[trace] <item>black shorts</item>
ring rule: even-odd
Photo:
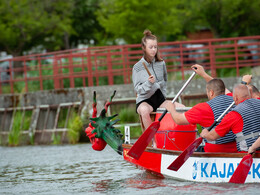
[[[156,112],[157,108],[161,107],[160,106],[166,99],[162,93],[160,89],[157,89],[157,90],[151,97],[140,102],[136,105],[136,112],[138,107],[142,102],[145,102],[152,106],[153,108],[153,112]]]

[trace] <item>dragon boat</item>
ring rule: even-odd
[[[187,160],[178,171],[175,171],[167,169],[170,164],[181,154],[181,151],[163,149],[147,147],[141,157],[137,160],[131,157],[127,154],[129,150],[132,146],[131,144],[123,144],[123,155],[125,160],[135,165],[139,168],[144,169],[162,177],[171,177],[175,179],[189,181],[197,182],[220,183],[227,183],[230,179],[241,160],[246,154],[240,153],[214,153],[194,152],[191,157],[187,159]],[[255,154],[251,168],[246,179],[245,183],[260,183],[260,174],[259,170],[260,166],[260,154]]]
[[[111,104],[112,99],[111,97],[110,101],[101,112],[100,116],[91,118],[91,122],[89,127],[86,130],[87,135],[92,138],[92,144],[97,146],[97,142],[100,142],[102,146],[97,149],[92,148],[99,151],[105,148],[106,143],[112,147],[118,154],[122,155],[124,159],[138,168],[148,171],[160,177],[170,177],[179,180],[197,182],[220,183],[228,183],[243,158],[247,154],[243,153],[216,153],[194,152],[186,159],[184,164],[176,171],[169,169],[169,165],[198,137],[197,131],[197,127],[193,125],[176,125],[168,112],[162,121],[160,126],[154,137],[154,146],[148,146],[138,160],[128,155],[128,153],[134,143],[131,143],[129,130],[125,132],[125,137],[116,129],[112,126],[119,120],[112,121],[110,120],[116,116],[105,117],[107,106]],[[250,168],[249,172],[246,172],[246,178],[245,183],[260,183],[260,153],[255,153],[253,156],[253,163],[246,160],[243,162],[245,165],[250,164]],[[151,119],[156,120],[160,117],[164,110],[165,109],[157,109],[157,112],[151,114]],[[190,109],[189,107],[175,109],[179,112],[184,112]],[[93,111],[95,109],[93,103]],[[142,129],[143,128],[142,121],[141,122]]]

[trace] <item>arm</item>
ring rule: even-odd
[[[198,75],[199,75],[204,78],[206,82],[208,82],[214,78],[212,77],[206,73],[203,67],[204,66],[198,65],[200,64],[196,64],[191,67]],[[195,69],[196,68],[198,69]]]
[[[212,77],[206,73],[203,67],[204,66],[198,65],[200,64],[196,64],[191,67],[198,75],[199,75],[204,78],[205,81],[208,82],[214,78]],[[231,93],[231,91],[229,91],[226,87],[225,89],[225,94]],[[195,69],[196,68],[198,69]]]
[[[249,147],[248,153],[253,153],[257,150],[256,149],[260,147],[260,137],[251,145],[253,146]]]
[[[244,75],[242,78],[242,83],[245,83],[247,85],[251,83],[252,75]]]
[[[214,129],[210,131],[206,130],[208,129],[203,129],[200,135],[202,137],[210,141],[213,141],[221,137],[221,136],[218,135]]]
[[[154,83],[153,82],[154,78],[152,74],[149,78],[148,75],[145,71],[146,75],[143,75],[140,70],[138,73],[133,67],[132,77],[134,88],[137,94],[147,94],[151,89]]]
[[[172,117],[176,124],[181,125],[186,125],[190,124],[186,118],[184,114],[185,113],[180,113],[176,111],[175,106],[172,102],[168,101],[170,102],[166,102],[165,108],[169,111],[167,112],[170,112]]]
[[[241,132],[243,127],[243,122],[241,125],[241,120],[242,118],[240,114],[234,111],[232,111],[227,114],[226,114],[219,124],[213,129],[210,131],[206,130],[208,129],[203,129],[203,130],[200,135],[204,138],[210,141],[213,141],[221,137],[224,137],[228,132],[232,130],[233,132],[233,133]],[[234,131],[235,129],[235,132]]]

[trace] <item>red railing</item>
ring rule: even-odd
[[[17,92],[27,92],[41,90],[105,85],[124,84],[131,83],[132,66],[143,56],[140,44],[134,44],[132,45],[106,46],[100,47],[93,47],[40,54],[17,57],[4,60],[0,60],[0,93],[16,93],[18,88],[23,89]],[[185,79],[185,74],[192,64],[198,63],[203,65],[205,69],[210,70],[213,77],[219,76],[217,75],[219,69],[235,70],[235,76],[240,76],[240,70],[244,67],[248,67],[259,66],[260,58],[260,36],[252,36],[248,37],[226,38],[194,41],[163,42],[159,44],[160,52],[167,65],[167,71],[171,78],[178,79]]]

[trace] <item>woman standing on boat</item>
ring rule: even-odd
[[[144,31],[144,36],[141,41],[141,44],[143,52],[143,56],[134,66],[132,72],[132,78],[134,86],[135,91],[137,95],[136,104],[136,109],[138,114],[140,115],[145,129],[147,129],[152,122],[150,115],[151,112],[156,111],[157,108],[161,107],[165,107],[165,102],[170,100],[166,100],[166,90],[167,74],[166,65],[163,59],[159,56],[157,37],[151,33],[148,29]],[[146,70],[145,65],[147,66],[148,71]]]

